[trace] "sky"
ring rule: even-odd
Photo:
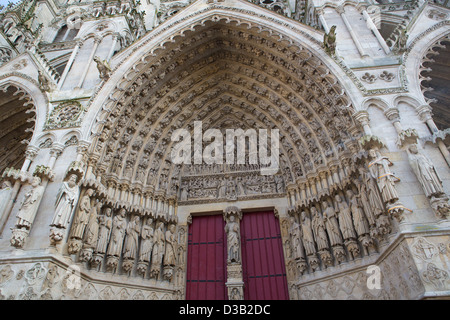
[[[0,5],[6,6],[9,2],[11,2],[16,3],[20,1],[21,0],[0,0]]]

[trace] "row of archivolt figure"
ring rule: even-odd
[[[334,199],[329,198],[310,205],[309,209],[305,207],[289,210],[289,242],[287,258],[291,260],[291,267],[295,267],[302,275],[307,271],[312,272],[316,271],[321,265],[325,268],[376,252],[378,242],[391,233],[392,227],[391,220],[385,210],[378,210],[383,208],[381,198],[377,189],[355,188],[337,192]]]
[[[178,239],[176,219],[168,220],[163,217],[146,216],[130,212],[123,208],[114,209],[97,200],[92,201],[92,189],[88,189],[85,195],[80,201],[79,209],[74,218],[69,235],[68,246],[68,254],[77,254],[80,261],[85,262],[91,268],[102,271],[118,273],[124,273],[130,275],[136,273],[141,276],[157,279],[172,280],[176,264],[178,251]]]

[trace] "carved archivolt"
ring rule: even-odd
[[[203,121],[203,129],[226,127],[226,122],[234,122],[242,128],[276,128],[280,130],[281,171],[286,185],[308,177],[319,178],[318,169],[323,168],[332,176],[330,165],[343,168],[344,162],[350,161],[351,153],[347,144],[352,143],[355,126],[348,108],[349,103],[341,87],[323,64],[307,50],[298,45],[287,46],[258,30],[251,30],[230,24],[212,23],[185,36],[182,42],[176,41],[165,46],[164,52],[159,52],[156,58],[150,55],[142,58],[140,63],[126,77],[128,84],[119,84],[117,89],[105,103],[94,131],[95,138],[90,157],[96,161],[96,173],[102,177],[102,184],[110,186],[111,194],[124,183],[144,191],[146,185],[153,190],[161,189],[168,195],[180,197],[180,187],[173,187],[181,173],[189,169],[174,168],[170,162],[171,134],[175,129],[184,128],[192,130],[193,121]]]

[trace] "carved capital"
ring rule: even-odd
[[[425,122],[431,119],[432,119],[432,108],[428,105],[422,105],[416,109],[421,121]]]
[[[94,43],[96,44],[100,44],[103,39],[104,38],[99,35],[95,35],[94,38]]]
[[[346,13],[345,12],[344,6],[341,5],[341,6],[336,7],[335,9],[337,13],[341,15]]]
[[[324,14],[324,10],[323,7],[319,7],[321,8],[316,8],[316,14],[319,15],[319,16]]]
[[[394,122],[400,121],[399,110],[396,108],[390,108],[386,110],[385,111],[384,113],[385,115],[389,121]]]
[[[50,155],[53,157],[58,158],[62,153],[64,149],[64,145],[57,143],[53,143],[53,144],[50,151]]]
[[[86,154],[90,145],[90,142],[84,140],[80,140],[78,143],[77,149],[77,153],[82,155]]]
[[[369,125],[369,113],[365,110],[361,110],[353,114],[354,119],[356,120],[363,126]]]
[[[29,145],[26,150],[25,153],[25,155],[26,159],[33,160],[36,156],[40,149],[39,148],[35,146]]]

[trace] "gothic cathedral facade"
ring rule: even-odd
[[[0,16],[0,299],[228,299],[232,300],[287,299],[419,299],[450,298],[450,135],[449,89],[450,77],[450,2],[446,0],[52,0],[23,0],[1,7]]]

